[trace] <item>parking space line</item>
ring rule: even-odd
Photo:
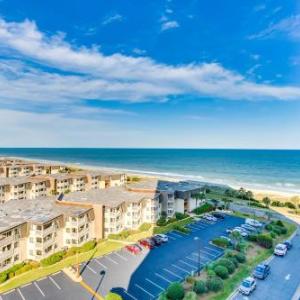
[[[190,274],[190,271],[189,271],[174,264],[172,264],[173,267],[182,271],[188,274]]]
[[[202,250],[200,250],[200,252],[211,256],[213,257],[217,257],[218,255],[210,253],[206,251]]]
[[[183,236],[173,232],[169,232],[169,234],[175,235],[175,237],[182,238],[183,238]]]
[[[26,287],[32,284],[32,282],[31,282],[29,283],[28,283],[24,285],[22,285],[22,289],[24,287]]]
[[[139,300],[136,298],[127,291],[124,291],[128,296],[135,300]]]
[[[87,269],[88,268],[92,273],[97,274],[97,272],[87,264],[85,265]]]
[[[60,271],[53,273],[52,276],[57,275],[61,273],[61,271]]]
[[[182,278],[173,272],[165,268],[163,270],[176,277],[180,279],[182,279]]]
[[[106,258],[115,264],[118,264],[118,262],[117,262],[107,255],[107,256],[104,257]]]
[[[116,252],[114,252],[114,254],[125,261],[128,261],[128,259]]]
[[[41,281],[46,279],[48,277],[43,277],[36,280],[37,281]]]
[[[218,254],[222,253],[222,251],[218,250],[215,249],[208,246],[205,246],[204,248],[211,251],[216,252]]]
[[[93,260],[99,265],[106,269],[108,269],[104,264],[100,262],[96,259]]]
[[[11,289],[13,290],[10,290],[1,294],[6,295],[7,295],[15,291],[15,289]]]
[[[195,268],[197,268],[195,266],[185,262],[183,260],[179,260],[180,262],[190,267]]]
[[[162,290],[162,291],[166,290],[154,282],[147,278],[145,280],[149,282],[153,285]]]
[[[194,225],[189,225],[189,227],[194,229],[198,231],[204,229],[204,227],[200,226],[202,227]]]
[[[44,293],[38,285],[37,282],[34,282],[34,284],[39,291],[42,295],[44,298],[45,296],[45,294]]]
[[[143,288],[137,284],[135,284],[135,286],[143,291],[150,296],[150,297],[155,298],[155,296]]]
[[[155,273],[155,275],[168,282],[168,283],[172,283],[173,282],[163,276],[157,273]]]
[[[168,235],[168,239],[169,238],[173,240],[176,240],[176,238],[171,236],[172,235]]]
[[[26,299],[19,288],[17,290],[19,294],[22,299],[22,300],[26,300]]]
[[[50,276],[49,277],[50,281],[60,290],[61,290],[61,288],[54,279]]]
[[[197,262],[197,259],[194,259],[187,256],[186,259],[191,260],[189,261]]]

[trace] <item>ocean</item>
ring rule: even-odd
[[[236,187],[241,187],[297,193],[300,193],[300,150],[240,150],[198,149],[146,149],[70,148],[1,148],[0,155],[52,161],[59,162],[90,166],[109,168],[134,172],[144,174],[150,174],[177,178],[204,181],[232,185]]]

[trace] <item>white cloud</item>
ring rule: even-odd
[[[165,11],[166,13],[171,14],[173,13],[173,10],[169,8],[168,7]]]
[[[256,61],[260,59],[260,55],[258,54],[251,54],[250,56],[253,60],[257,60]]]
[[[110,15],[112,16],[108,16],[102,21],[102,25],[104,25],[105,26],[115,22],[122,22],[123,20],[123,16],[117,13],[118,14]]]
[[[166,31],[167,30],[176,28],[180,27],[179,23],[176,21],[167,21],[163,23],[162,22],[161,29],[162,31]]]
[[[260,5],[257,5],[254,7],[254,11],[257,12],[262,11],[266,9],[266,5],[264,4],[258,4]]]
[[[133,57],[120,54],[104,55],[98,47],[89,48],[72,45],[63,38],[63,34],[49,36],[39,31],[35,23],[27,20],[19,23],[0,20],[0,48],[12,58],[17,53],[16,60],[0,59],[0,78],[1,102],[22,101],[32,101],[49,104],[76,103],[86,99],[107,100],[122,100],[134,102],[147,101],[164,101],[171,96],[187,95],[217,97],[225,99],[252,100],[274,99],[285,100],[300,100],[300,88],[291,86],[279,86],[256,83],[248,80],[242,75],[227,69],[216,63],[178,65],[170,65],[159,63],[148,57]],[[35,61],[34,67],[23,61]],[[43,67],[52,67],[55,71],[50,72]]]
[[[134,53],[138,55],[145,55],[146,54],[146,50],[144,50],[139,48],[135,48],[131,51]]]
[[[269,38],[273,36],[278,33],[286,34],[289,38],[293,39],[298,40],[300,39],[300,14],[296,15],[294,15],[287,18],[283,19],[278,22],[269,24],[269,26],[265,29],[261,31],[260,32],[249,36],[249,39],[260,39]]]

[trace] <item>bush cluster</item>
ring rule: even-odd
[[[34,261],[30,261],[26,263],[24,263],[24,262],[16,264],[10,268],[0,273],[0,283],[2,283],[9,279],[33,269],[37,268],[41,265],[38,262]]]
[[[273,247],[273,240],[271,236],[267,234],[259,234],[257,237],[257,243],[261,246],[267,249],[269,249]]]
[[[229,245],[230,244],[228,240],[224,238],[218,237],[220,238],[213,239],[212,242],[214,244],[217,246],[224,248],[227,248]]]
[[[204,213],[210,212],[214,210],[216,208],[213,205],[208,203],[205,203],[199,207],[195,208],[193,211],[195,214],[200,215]]]
[[[271,204],[271,206],[278,207],[286,207],[290,209],[296,209],[296,205],[291,202],[287,201],[288,202],[282,202],[275,200],[277,201],[273,201]]]

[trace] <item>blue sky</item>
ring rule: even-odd
[[[171,0],[85,1],[33,1],[1,0],[0,8],[0,146],[85,147],[180,147],[223,148],[300,148],[300,11],[296,1],[249,1],[234,0],[230,1]]]

